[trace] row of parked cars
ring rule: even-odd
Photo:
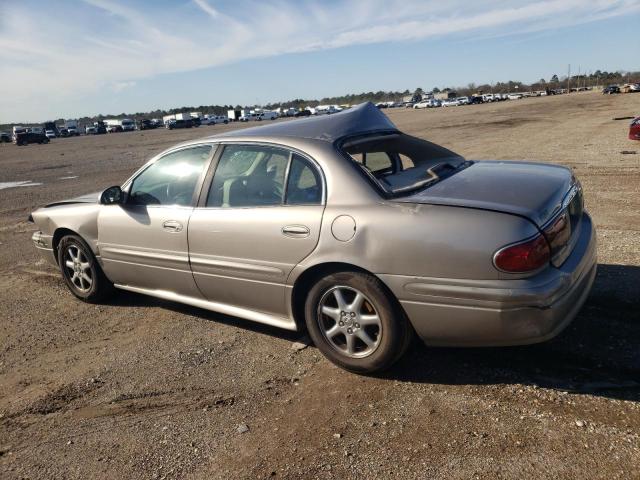
[[[165,128],[170,130],[174,129],[198,127],[202,125],[215,125],[220,123],[227,124],[230,122],[229,118],[225,116],[209,116],[201,118],[199,117],[185,118],[169,118],[164,121]],[[238,117],[238,121],[243,122],[269,120],[273,120],[277,119],[279,115],[275,112],[271,111],[261,111],[263,112],[247,113]]]
[[[621,87],[617,85],[610,85],[606,87],[602,90],[602,94],[607,94],[612,95],[610,94],[629,93],[640,92],[640,83],[628,83]]]
[[[85,126],[84,135],[94,135],[160,128],[172,129],[197,127],[201,125],[214,125],[220,123],[229,124],[229,118],[225,116],[215,115],[200,117],[192,117],[182,114],[166,116],[164,120],[158,119],[144,119],[137,121],[129,119],[115,119],[99,120]],[[52,122],[47,122],[44,127],[39,126],[33,127],[23,127],[15,126],[12,132],[0,132],[0,143],[4,142],[8,143],[13,142],[19,145],[26,145],[32,143],[44,144],[57,137],[80,136],[80,130],[76,122],[71,129],[66,126],[57,126]],[[261,113],[257,120],[270,117]]]
[[[202,125],[215,125],[221,123],[225,124],[229,123],[229,118],[222,116],[208,116],[206,117],[196,117],[168,118],[164,120],[164,127],[169,130],[176,129],[198,127]]]
[[[0,132],[0,142],[7,143],[14,142],[17,146],[27,145],[31,143],[46,144],[52,139],[61,136],[67,137],[72,136],[66,128],[56,132],[53,128],[39,127],[41,126],[31,127],[14,126],[12,133],[6,132]]]
[[[455,97],[444,99],[429,98],[416,103],[408,104],[407,108],[411,107],[415,109],[446,107],[496,102],[508,100],[518,100],[526,97],[547,95],[547,92],[529,92],[523,93],[516,92],[512,93],[501,93],[477,95]]]
[[[228,116],[218,115],[202,115],[198,112],[192,112],[198,115],[182,113],[167,115],[162,118],[142,119],[137,121],[130,119],[111,119],[99,120],[85,126],[84,135],[95,135],[161,128],[165,128],[169,130],[198,127],[204,125],[227,124],[233,120]],[[13,142],[19,145],[25,145],[31,143],[48,143],[52,138],[75,136],[80,135],[80,128],[76,120],[69,121],[72,126],[57,126],[52,122],[46,122],[44,127],[14,127],[13,133],[5,132],[0,132],[0,142]],[[339,112],[341,108],[332,105],[300,110],[290,108],[281,114],[275,111],[244,112],[239,110],[235,113],[234,120],[242,122],[269,120],[275,120],[281,116],[294,117],[304,117],[317,114],[327,114]]]
[[[49,143],[50,139],[47,135],[43,133],[31,132],[24,131],[13,135],[8,132],[2,131],[0,134],[0,143],[10,143],[13,141],[16,145],[20,146],[25,145],[32,143],[44,144]]]

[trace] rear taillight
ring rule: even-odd
[[[570,239],[572,231],[572,227],[568,211],[565,211],[557,217],[554,221],[544,228],[543,232],[549,244],[552,254],[554,254],[566,246]]]
[[[533,239],[520,243],[507,246],[499,250],[494,256],[494,264],[499,270],[510,273],[524,273],[534,271],[549,263],[550,259],[550,251],[549,246],[545,238],[540,234]]]

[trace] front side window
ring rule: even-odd
[[[133,180],[129,193],[128,203],[138,205],[170,205],[187,206],[192,205],[198,182],[208,162],[211,152],[212,146],[198,146],[169,153],[152,164]]]

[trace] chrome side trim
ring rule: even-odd
[[[246,309],[222,303],[205,300],[191,297],[164,290],[147,289],[125,285],[116,284],[115,287],[120,289],[151,296],[167,300],[185,304],[215,312],[237,317],[256,322],[269,325],[287,330],[296,331],[297,327],[294,321],[290,318],[280,317]]]
[[[485,287],[413,282],[404,285],[404,289],[410,293],[432,301],[414,299],[418,303],[466,306],[474,308],[485,308],[499,310],[507,308],[536,307],[543,308],[549,303],[549,299],[562,294],[569,286],[569,280],[555,276],[549,280],[536,285],[522,286],[518,287],[514,286],[510,288],[505,285],[499,286],[498,285]]]
[[[226,279],[234,280],[244,282],[248,282],[261,284],[266,285],[272,285],[281,287],[285,287],[284,283],[273,282],[255,279],[247,278],[242,278],[234,276],[225,275],[214,273],[197,272],[193,272],[194,278],[198,276],[211,277]],[[196,280],[197,283],[197,277]]]
[[[152,250],[134,249],[113,247],[103,243],[100,246],[101,253],[104,257],[104,253],[119,254],[131,258],[139,258],[174,261],[187,264],[190,262],[187,254],[176,254],[175,252],[167,253],[161,250]]]
[[[101,263],[118,263],[128,265],[138,266],[140,267],[157,269],[177,272],[188,273],[192,273],[190,269],[185,270],[177,268],[173,268],[165,266],[145,264],[129,261],[119,260],[107,258],[106,259],[102,259]],[[96,258],[101,258],[100,256]]]
[[[282,269],[270,266],[228,261],[210,258],[205,258],[204,256],[191,254],[190,261],[192,265],[198,265],[226,270],[247,272],[274,275],[280,277],[284,277],[285,273]],[[194,273],[206,273],[204,272],[198,271]]]

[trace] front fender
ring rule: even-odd
[[[33,212],[32,215],[34,222],[40,229],[43,234],[55,237],[58,230],[65,229],[74,232],[83,238],[83,239],[90,247],[95,255],[99,257],[98,244],[98,236],[97,221],[100,204],[76,203],[40,208]]]

